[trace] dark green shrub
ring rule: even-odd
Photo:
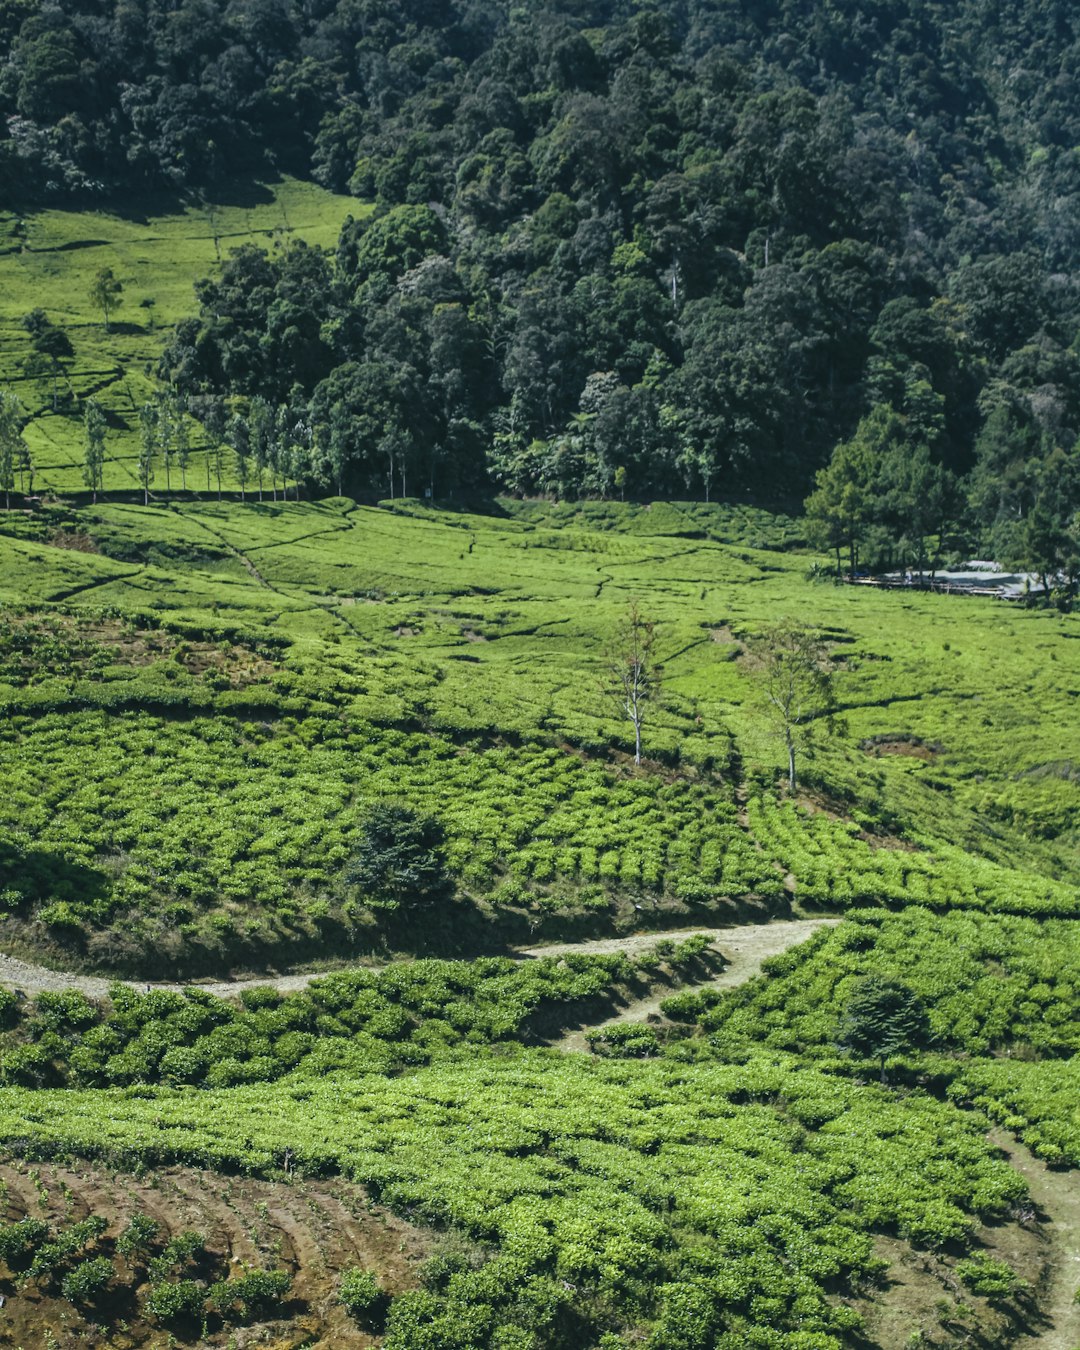
[[[287,1293],[291,1285],[291,1277],[287,1271],[247,1270],[244,1274],[232,1279],[218,1282],[211,1288],[209,1298],[212,1305],[223,1317],[229,1318],[239,1305],[239,1320],[250,1321],[256,1316],[269,1314]]]
[[[179,1272],[186,1266],[203,1258],[205,1254],[205,1241],[201,1234],[192,1230],[183,1230],[170,1239],[160,1254],[151,1261],[149,1267],[149,1275],[152,1282],[157,1283],[166,1280],[168,1276]]]
[[[108,1225],[105,1217],[92,1214],[85,1219],[57,1233],[53,1240],[45,1243],[38,1248],[30,1267],[30,1275],[36,1277],[52,1275],[105,1231]]]
[[[29,1264],[34,1253],[49,1235],[48,1225],[41,1220],[29,1216],[16,1222],[0,1227],[0,1257],[11,1271],[23,1269]]]
[[[339,1282],[338,1296],[341,1303],[352,1317],[358,1321],[368,1322],[377,1314],[383,1302],[384,1298],[376,1277],[372,1272],[354,1266],[342,1272]]]
[[[128,1259],[145,1259],[159,1232],[159,1224],[149,1216],[138,1214],[133,1217],[120,1234],[116,1243],[117,1252]]]
[[[160,1282],[152,1285],[146,1297],[146,1310],[163,1323],[175,1323],[200,1319],[204,1313],[205,1290],[193,1280],[181,1280],[176,1282]]]
[[[101,1256],[79,1262],[64,1276],[61,1287],[64,1297],[73,1303],[90,1304],[99,1301],[105,1293],[114,1274],[112,1263],[107,1257]]]
[[[991,1298],[1007,1298],[1019,1288],[1023,1282],[1007,1263],[982,1255],[958,1262],[956,1268],[957,1277],[974,1293]]]
[[[402,904],[417,903],[444,895],[450,887],[443,849],[445,835],[441,824],[432,817],[419,814],[403,804],[378,803],[371,808],[362,824],[353,857],[345,869],[343,878],[346,886],[359,890],[362,900],[393,910]]]

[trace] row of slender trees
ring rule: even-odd
[[[797,758],[811,747],[818,734],[836,727],[836,703],[832,662],[828,648],[818,633],[790,619],[785,619],[767,627],[747,644],[747,653],[753,668],[765,719],[785,751],[789,792],[794,793],[797,787]],[[605,652],[603,687],[620,717],[631,724],[634,736],[636,765],[642,763],[644,730],[662,690],[663,668],[657,656],[657,621],[644,613],[637,599],[631,601]]]

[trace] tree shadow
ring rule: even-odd
[[[29,903],[57,899],[82,904],[102,899],[108,891],[108,878],[100,871],[59,854],[32,846],[24,849],[9,840],[0,839],[0,890],[14,889]]]

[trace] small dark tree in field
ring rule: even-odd
[[[435,818],[421,814],[402,804],[383,801],[374,805],[364,820],[354,855],[343,874],[346,885],[357,890],[370,903],[389,910],[438,898],[448,892],[450,885],[443,849],[445,840],[443,828]]]
[[[810,630],[786,620],[765,631],[750,647],[758,672],[766,713],[787,751],[789,792],[794,793],[797,785],[796,756],[809,748],[820,725],[832,726],[835,707],[835,696],[828,652],[822,640]]]
[[[886,1083],[886,1063],[889,1057],[925,1047],[932,1040],[927,1010],[918,995],[907,986],[899,982],[872,976],[863,980],[849,999],[842,1018],[837,1044],[851,1052],[880,1062],[881,1083]]]
[[[95,401],[91,399],[85,404],[84,423],[86,441],[83,474],[84,481],[93,494],[93,503],[97,503],[97,495],[103,485],[103,470],[106,421],[103,411]]]
[[[32,351],[24,364],[27,374],[33,377],[40,376],[51,383],[51,399],[53,413],[58,409],[58,382],[66,363],[74,357],[73,347],[66,333],[51,323],[44,310],[37,308],[23,318],[22,323],[30,337]]]
[[[123,286],[120,280],[116,278],[111,268],[105,267],[97,271],[88,294],[91,303],[103,313],[105,330],[110,332],[110,319],[113,312],[123,304]]]
[[[655,621],[644,617],[635,599],[619,625],[615,637],[606,652],[606,669],[605,690],[615,702],[622,716],[633,725],[635,740],[635,763],[640,765],[642,756],[642,734],[649,706],[658,697],[663,670],[655,659]]]

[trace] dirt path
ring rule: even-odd
[[[1039,1304],[1044,1324],[1011,1343],[1011,1350],[1070,1350],[1080,1345],[1080,1305],[1074,1300],[1080,1285],[1080,1174],[1075,1171],[1053,1171],[1004,1129],[993,1129],[990,1134],[991,1141],[1008,1155],[1009,1162],[1026,1180],[1034,1203],[1046,1220],[1046,1231],[1050,1246],[1049,1258],[1050,1276],[1045,1288],[1040,1291]]]
[[[730,962],[721,975],[709,983],[721,988],[736,984],[756,973],[765,958],[806,939],[822,925],[837,923],[836,919],[780,920],[771,923],[720,928],[694,928],[673,932],[656,932],[625,937],[520,949],[516,954],[524,957],[557,956],[569,953],[640,953],[664,938],[678,940],[697,933],[707,936]],[[0,953],[0,982],[32,995],[75,988],[94,998],[105,996],[113,979],[57,971]],[[192,984],[218,997],[235,997],[247,987],[270,986],[286,993],[294,992],[337,970],[256,977],[224,981],[147,982],[128,980],[122,982],[137,988],[178,990]],[[637,1004],[626,1008],[620,1016],[634,1015]]]
[[[699,933],[710,938],[711,944],[728,962],[719,975],[694,987],[723,989],[735,987],[756,975],[766,959],[806,940],[822,927],[834,925],[840,921],[831,917],[777,921],[723,928],[693,928],[681,932],[655,933],[627,938],[532,948],[522,953],[531,956],[558,955],[570,952],[622,952],[632,955],[649,948],[661,937],[677,940]],[[617,1014],[588,1029],[593,1030],[627,1020],[640,1021],[659,1013],[661,1002],[672,995],[674,989],[665,990],[628,1004]],[[578,1051],[588,1049],[584,1029],[569,1033],[556,1043],[559,1049]]]

